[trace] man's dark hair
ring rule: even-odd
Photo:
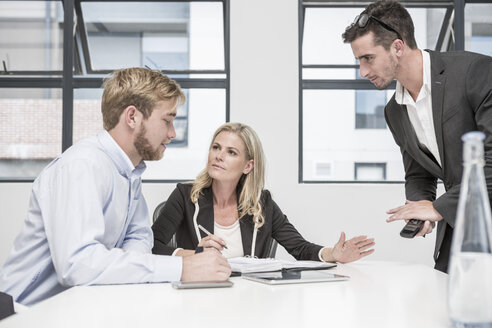
[[[411,17],[406,9],[397,1],[380,0],[368,5],[360,15],[366,14],[375,17],[397,31],[401,35],[408,47],[416,50],[417,46],[414,35],[414,26]],[[355,23],[347,27],[342,36],[344,43],[350,43],[360,37],[370,32],[374,32],[374,41],[375,45],[382,45],[387,51],[393,42],[397,37],[396,33],[387,29],[380,23],[373,19],[369,19],[365,27],[361,27]]]

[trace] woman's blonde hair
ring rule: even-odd
[[[224,131],[233,133],[240,137],[245,146],[246,152],[246,159],[254,161],[253,169],[247,174],[243,174],[238,183],[237,190],[239,191],[238,208],[239,219],[247,214],[253,216],[253,220],[260,228],[264,223],[264,217],[262,213],[262,207],[260,202],[261,194],[264,188],[265,162],[263,150],[260,140],[254,130],[249,126],[239,123],[225,123],[216,130],[213,136],[209,149],[211,148],[217,136]],[[194,204],[202,194],[202,190],[211,186],[213,179],[209,176],[207,167],[199,173],[193,184],[190,197]]]

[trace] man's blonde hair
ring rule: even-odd
[[[128,106],[133,105],[143,114],[144,118],[149,118],[158,101],[173,101],[177,107],[184,104],[186,98],[179,85],[173,80],[158,71],[144,68],[128,68],[114,71],[103,83],[104,92],[103,92],[101,108],[103,118],[104,128],[108,131],[112,129],[118,124],[121,114]]]
[[[254,222],[261,227],[264,223],[264,218],[260,201],[262,192],[264,188],[265,164],[263,149],[260,141],[254,130],[249,126],[239,123],[227,123],[216,129],[209,148],[210,150],[216,138],[220,133],[225,131],[233,133],[240,137],[245,146],[246,154],[246,159],[254,161],[253,169],[247,174],[243,174],[238,183],[237,190],[239,192],[238,207],[238,214],[240,219],[247,214],[252,215]],[[211,186],[213,180],[208,173],[207,168],[204,168],[193,183],[190,196],[193,203],[196,203],[201,194],[203,189]]]

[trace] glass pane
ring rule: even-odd
[[[356,104],[355,102],[356,110],[356,129],[382,129],[386,128],[386,124],[384,116],[384,108],[387,102],[386,94],[389,92],[385,90],[355,90]],[[356,68],[356,79],[363,79],[360,75],[360,70]]]
[[[0,89],[0,133],[0,178],[11,178],[15,177],[30,178],[36,177],[45,165],[61,153],[62,110],[61,89],[12,89]]]
[[[356,72],[356,68],[348,68],[350,69],[344,68],[339,69],[333,68],[303,68],[302,73],[302,78],[305,79],[354,79]],[[355,62],[351,64],[355,64]]]
[[[148,67],[161,70],[224,70],[224,27],[222,2],[206,2],[202,3],[186,2],[83,2],[82,9],[85,24],[88,35],[89,49],[93,69],[112,69],[128,67]]]
[[[179,108],[175,121],[176,137],[166,150],[163,160],[155,162],[147,161],[147,170],[143,177],[144,179],[193,180],[199,172],[205,166],[209,143],[213,133],[217,127],[225,122],[226,102],[225,89],[183,89],[187,98],[187,103]],[[102,89],[76,89],[74,95],[74,142],[96,134],[103,129],[102,118],[100,108]]]
[[[303,58],[303,65],[318,64],[355,64],[355,59],[349,44],[343,43],[341,36],[347,26],[351,24],[356,16],[364,9],[362,8],[307,8],[305,16],[302,54]],[[415,35],[418,46],[423,49],[427,48],[434,49],[445,13],[445,9],[438,8],[436,9],[410,8],[408,10],[413,19],[415,27]],[[348,76],[336,78],[354,78]]]
[[[303,181],[354,181],[354,163],[387,163],[386,169],[386,179],[390,181],[403,181],[404,174],[400,151],[396,145],[390,132],[386,127],[381,129],[356,129],[356,90],[303,90]],[[394,91],[369,91],[386,93],[387,98],[391,97]]]
[[[175,126],[178,140],[180,131],[182,130],[181,125],[187,123],[186,133],[187,137],[187,143],[176,143],[175,147],[169,147],[165,152],[163,159],[155,162],[151,161],[147,162],[147,169],[142,178],[147,179],[190,180],[195,178],[201,170],[205,167],[207,159],[208,149],[213,133],[219,126],[225,122],[226,104],[226,92],[222,89],[187,89],[187,95],[188,115],[186,120],[181,114],[179,110]]]
[[[386,163],[355,163],[355,180],[364,181],[381,181],[386,180]]]
[[[41,71],[62,70],[63,30],[62,32],[63,16],[63,9],[60,2],[56,1],[0,1],[0,61],[4,61],[8,71]]]
[[[103,130],[103,124],[101,110],[102,89],[74,89],[73,137],[73,144],[87,137],[92,136]]]
[[[387,92],[386,91],[360,90],[355,90],[356,122],[356,129],[386,129],[386,124],[384,116],[384,108],[387,102],[386,96]]]
[[[492,57],[492,4],[488,4],[466,4],[465,9],[465,49],[471,51],[484,54]]]
[[[307,8],[305,12],[304,29],[302,55],[303,64],[354,64],[355,60],[351,50],[350,46],[342,42],[341,35],[347,26],[353,21],[354,17],[360,13],[361,8]]]

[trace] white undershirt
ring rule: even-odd
[[[395,95],[395,99],[398,104],[406,105],[410,121],[416,133],[419,143],[430,151],[437,161],[440,166],[442,167],[439,152],[434,127],[432,107],[430,63],[430,57],[429,53],[425,51],[421,51],[423,60],[423,84],[415,102],[408,91],[397,81]]]
[[[227,246],[227,250],[225,247],[222,251],[222,255],[226,258],[240,257],[244,256],[240,226],[238,219],[232,225],[228,226],[224,226],[217,224],[219,223],[214,222],[214,235],[224,240]]]

